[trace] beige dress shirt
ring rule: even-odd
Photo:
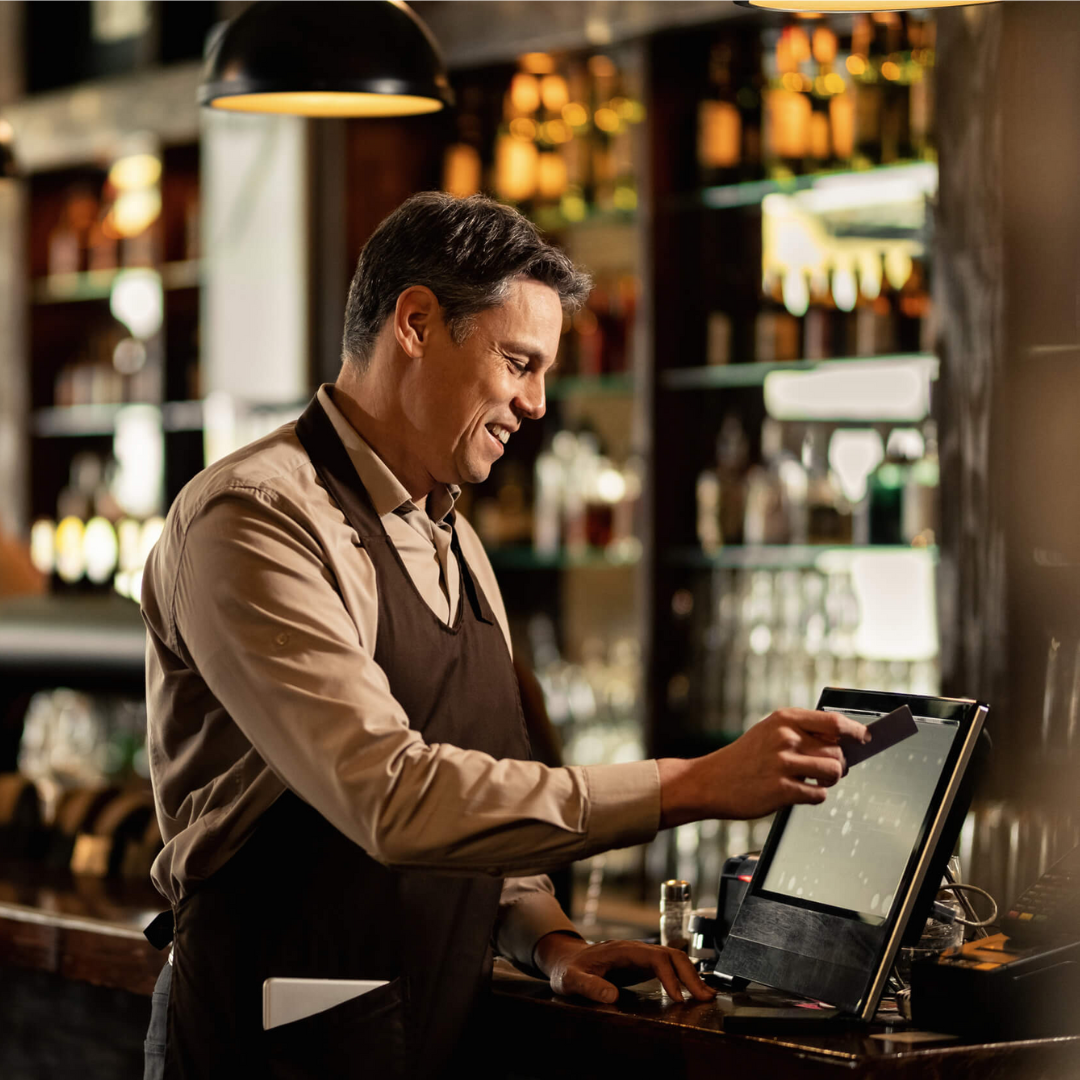
[[[446,744],[428,744],[410,725],[374,656],[377,633],[377,585],[373,565],[289,424],[207,468],[182,489],[144,571],[142,609],[147,628],[148,749],[158,818],[165,844],[151,872],[158,890],[175,904],[236,853],[277,797],[290,788],[377,860],[389,866],[506,877],[495,942],[503,954],[530,963],[535,942],[552,930],[572,929],[542,872],[601,851],[648,841],[658,829],[660,804],[656,762],[551,769],[537,762],[505,760]],[[338,410],[325,386],[318,395],[405,566],[430,607],[447,622],[455,616],[459,570],[450,550],[451,526],[446,520],[457,491],[440,485],[420,507]],[[489,600],[510,648],[505,611],[491,566],[473,529],[458,515],[455,523],[463,555]]]

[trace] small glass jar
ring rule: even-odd
[[[691,889],[690,883],[684,880],[670,880],[662,883],[660,902],[660,939],[662,945],[688,952],[690,944],[689,922],[692,910]]]

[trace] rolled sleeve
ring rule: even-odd
[[[546,875],[510,878],[504,883],[494,935],[495,947],[500,954],[525,967],[534,968],[533,956],[536,945],[542,937],[555,931],[580,936],[576,928],[555,898],[552,883]]]

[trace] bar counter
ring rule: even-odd
[[[955,1039],[925,1041],[907,1029],[882,1025],[817,1034],[737,1035],[724,1032],[724,1017],[740,1005],[776,1003],[783,997],[764,988],[752,994],[720,995],[714,1003],[677,1003],[663,994],[655,982],[624,990],[613,1006],[556,997],[547,985],[498,960],[491,994],[485,997],[466,1052],[482,1062],[500,1062],[496,1075],[516,1078],[634,1076],[709,1078],[754,1075],[765,1077],[881,1077],[926,1080],[933,1078],[1062,1078],[1080,1075],[1080,1036],[978,1045]],[[73,1062],[80,1062],[80,1078],[141,1076],[142,1040],[149,1015],[149,994],[167,954],[151,948],[140,932],[162,905],[149,884],[107,881],[10,866],[0,868],[0,1076],[68,1076]]]

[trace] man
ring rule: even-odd
[[[180,493],[145,571],[143,609],[148,631],[149,750],[158,813],[166,843],[152,873],[176,920],[165,1039],[148,1040],[148,1059],[172,1078],[217,1075],[328,1076],[436,1073],[443,1064],[490,969],[489,939],[505,954],[548,975],[556,991],[611,1002],[617,991],[604,975],[618,967],[655,973],[671,995],[712,996],[680,952],[628,942],[587,946],[558,907],[542,871],[608,848],[646,842],[661,828],[708,817],[757,817],[790,802],[819,802],[843,769],[837,738],[865,730],[843,717],[796,709],[774,714],[729,748],[697,760],[554,769],[529,760],[502,601],[477,536],[452,510],[459,484],[484,480],[522,423],[544,415],[544,377],[555,358],[564,315],[584,303],[589,281],[514,211],[481,197],[462,200],[429,192],[410,199],[384,221],[362,252],[348,300],[340,377],[322,388],[301,419],[208,468]],[[260,1007],[265,978],[386,979],[386,986],[333,1009],[263,1032]]]

